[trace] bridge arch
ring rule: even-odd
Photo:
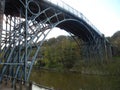
[[[75,19],[66,19],[64,20],[63,20],[55,24],[54,27],[58,27],[65,30],[66,31],[71,33],[75,35],[76,37],[77,35],[79,39],[80,37],[83,41],[88,42],[91,40],[93,40],[94,37],[92,33],[86,25],[81,21],[79,21]]]

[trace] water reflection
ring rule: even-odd
[[[120,90],[120,77],[118,76],[107,76],[91,75],[82,75],[79,73],[65,72],[67,73],[59,72],[54,72],[42,70],[39,70],[35,71],[35,69],[32,73],[31,78],[31,80],[36,82],[37,83],[41,85],[46,85],[44,86],[52,87],[56,90]]]

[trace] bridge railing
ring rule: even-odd
[[[98,33],[99,33],[100,36],[102,36],[102,33],[89,21],[82,13],[75,9],[71,7],[71,6],[60,0],[43,0],[46,1],[55,5],[67,11],[68,12],[69,12],[74,15],[82,19],[88,24]]]

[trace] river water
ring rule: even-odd
[[[31,80],[37,83],[38,84],[43,85],[48,87],[53,88],[56,90],[120,90],[120,76],[112,76],[108,75],[104,76],[100,75],[84,75],[79,73],[67,72],[57,72],[42,70],[33,70],[31,76]]]

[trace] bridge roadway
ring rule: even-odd
[[[1,46],[2,44],[0,59],[0,63],[2,66],[0,76],[0,80],[1,82],[3,78],[5,74],[6,75],[13,78],[12,83],[15,84],[15,80],[16,78],[21,80],[28,81],[31,73],[32,67],[36,59],[41,46],[49,32],[55,27],[58,27],[68,32],[72,35],[76,36],[81,39],[88,44],[85,49],[87,54],[89,52],[90,55],[86,54],[86,55],[101,58],[104,56],[107,50],[106,47],[106,40],[103,35],[86,17],[81,13],[71,7],[63,2],[64,1],[52,0],[5,0],[5,6],[4,13],[6,17],[5,22],[6,29],[2,31],[2,37]],[[34,48],[31,46],[35,46],[36,49],[32,49]],[[28,63],[29,60],[32,63]]]

